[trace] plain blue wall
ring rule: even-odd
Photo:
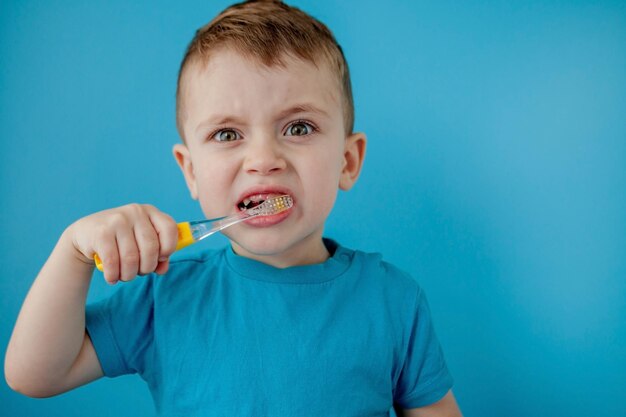
[[[328,223],[327,234],[352,247],[379,252],[418,278],[429,297],[437,329],[456,381],[455,392],[466,417],[626,416],[626,9],[623,1],[495,1],[473,2],[356,1],[324,2],[305,0],[292,2],[330,25],[346,52],[353,75],[357,129],[368,133],[369,146],[364,173],[354,191],[343,193]],[[131,202],[152,203],[181,220],[200,217],[200,209],[189,197],[169,149],[178,139],[174,122],[174,90],[179,61],[195,30],[229,3],[222,1],[171,2],[81,1],[38,2],[25,0],[0,2],[0,150],[2,231],[0,235],[0,353],[4,353],[21,301],[61,232],[74,220],[95,211]],[[35,400],[21,396],[0,382],[0,416],[87,416],[152,415],[151,395],[137,376],[103,380],[53,399]],[[91,299],[107,296],[112,290],[98,278],[92,285]],[[221,236],[199,244],[203,248],[225,244]]]

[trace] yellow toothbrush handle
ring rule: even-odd
[[[178,231],[178,243],[177,241],[176,251],[195,243],[195,239],[193,237],[189,221],[188,222],[177,223]],[[103,272],[103,265],[101,260],[97,253],[93,255],[96,267],[99,271]]]
[[[179,250],[188,246],[196,242],[192,234],[191,228],[189,222],[177,223],[178,231],[178,241],[177,245],[176,250]]]
[[[98,270],[102,272],[104,271],[102,262],[97,253],[93,255],[95,256],[94,257],[95,265]]]

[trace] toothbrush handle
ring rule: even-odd
[[[239,213],[214,220],[211,225],[210,233],[200,236],[196,237],[196,240],[199,240],[214,233],[241,222],[250,218],[255,217],[259,215],[258,213],[244,212]]]
[[[178,232],[178,238],[177,245],[175,250],[177,251],[194,243],[195,241],[191,227],[189,222],[183,222],[177,224]]]

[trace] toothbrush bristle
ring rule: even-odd
[[[276,197],[265,200],[263,203],[255,208],[259,211],[259,214],[264,215],[270,215],[277,214],[283,211],[292,207],[293,203],[293,199],[288,195],[284,195],[282,196]]]

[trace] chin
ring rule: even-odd
[[[286,242],[284,235],[269,236],[265,234],[261,236],[252,236],[249,232],[243,236],[227,236],[236,249],[243,254],[247,253],[259,256],[266,256],[279,255],[286,251],[290,246],[288,242]]]
[[[250,231],[243,231],[243,233],[234,233],[228,237],[236,251],[238,253],[244,256],[273,257],[282,257],[286,256],[290,258],[297,259],[305,258],[309,255],[312,248],[316,246],[316,241],[322,242],[322,232],[307,234],[304,236],[295,236],[284,231],[280,232],[277,230],[270,233],[266,230],[262,233],[250,233]]]
[[[246,245],[244,246],[240,245],[240,248],[251,254],[258,256],[271,257],[281,257],[288,254],[293,254],[295,247],[284,241],[278,242],[262,242],[264,243]]]

